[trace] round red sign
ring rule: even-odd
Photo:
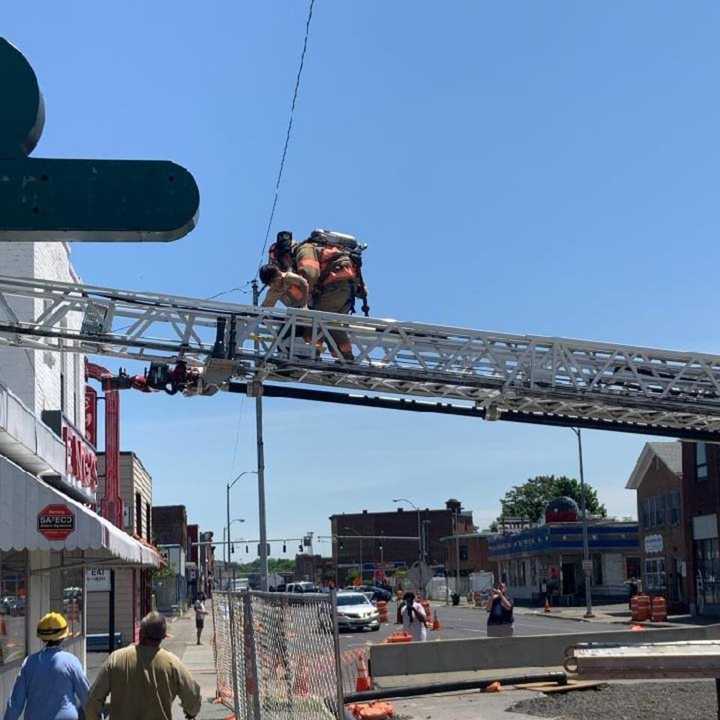
[[[75,529],[75,516],[71,509],[66,505],[62,504],[51,504],[42,509],[37,516],[37,529],[47,540],[54,541],[61,541],[66,539]]]

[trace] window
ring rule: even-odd
[[[5,633],[0,639],[0,645],[2,649],[0,656],[0,667],[16,661],[22,660],[26,654],[26,620],[25,616],[27,595],[27,553],[23,552],[0,552],[0,620],[3,624]]]
[[[668,518],[670,525],[675,526],[680,524],[681,509],[680,498],[680,491],[672,491],[668,497]]]
[[[666,588],[665,562],[663,557],[658,559],[649,559],[645,560],[645,576],[644,580],[645,586],[643,590],[653,592],[664,592]]]
[[[641,518],[640,516],[641,525],[643,529],[648,529],[651,527],[650,522],[650,505],[649,498],[643,498],[641,505],[640,512]]]
[[[641,572],[641,563],[639,557],[626,557],[626,579],[635,578],[640,578],[642,573]]]
[[[146,527],[146,539],[148,542],[152,542],[151,531],[151,506],[149,502],[145,502]]]
[[[698,442],[695,447],[696,451],[696,480],[700,481],[708,479],[708,473],[707,452],[705,443]]]
[[[460,545],[459,550],[459,558],[461,562],[466,561],[468,561],[468,546],[466,545]]]
[[[135,494],[135,522],[134,533],[141,538],[142,534],[142,517],[143,507],[141,494],[137,491]]]
[[[658,527],[665,525],[666,519],[666,495],[662,495],[655,498],[655,525]]]
[[[50,611],[62,613],[67,619],[71,638],[81,636],[83,630],[82,626],[84,611],[83,596],[84,570],[80,567],[68,567],[67,569],[59,568],[50,572]],[[64,551],[60,553],[53,553],[53,565],[75,565],[82,560],[82,551]]]
[[[597,554],[592,556],[593,572],[593,585],[600,586],[603,584],[603,575],[602,556]]]
[[[62,413],[65,414],[66,412],[66,403],[65,380],[65,375],[61,370],[60,375],[60,408]]]

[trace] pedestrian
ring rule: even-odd
[[[200,689],[188,670],[176,656],[160,647],[162,641],[167,635],[166,619],[158,612],[151,612],[142,619],[140,627],[140,643],[116,651],[109,656],[90,690],[89,698],[85,706],[86,720],[100,720],[106,696],[111,695],[111,719],[117,720],[171,720],[173,700],[179,696],[186,718],[194,718],[201,710],[201,696]]]
[[[42,617],[37,626],[37,635],[45,644],[43,649],[27,657],[22,664],[5,711],[4,720],[17,720],[25,710],[25,720],[77,720],[88,695],[88,682],[79,659],[61,648],[62,641],[69,635],[67,619],[60,613],[52,612]]]
[[[425,641],[427,638],[427,627],[426,629],[427,618],[423,607],[416,601],[413,593],[409,592],[404,595],[403,599],[404,603],[401,610],[403,629],[411,635],[413,641]]]
[[[487,605],[487,609],[489,613],[487,623],[487,635],[490,637],[507,637],[513,635],[513,624],[514,622],[513,611],[514,604],[508,593],[505,583],[499,582],[495,586],[491,592]]]
[[[204,605],[205,597],[201,591],[198,595],[193,607],[195,614],[195,620],[197,635],[197,645],[201,645],[201,636],[204,626],[204,617],[209,614]]]

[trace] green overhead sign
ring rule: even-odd
[[[42,134],[45,118],[44,103],[34,71],[24,56],[10,43],[0,37],[0,96],[3,109],[0,113],[0,241],[72,241],[125,242],[172,241],[184,236],[196,226],[199,206],[199,190],[193,177],[187,170],[172,162],[159,160],[105,160],[28,158]]]

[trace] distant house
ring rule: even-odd
[[[652,595],[661,595],[666,597],[670,611],[688,611],[692,580],[688,573],[688,554],[682,498],[682,446],[680,442],[646,442],[626,485],[628,489],[636,490],[639,526],[639,536],[643,590]]]

